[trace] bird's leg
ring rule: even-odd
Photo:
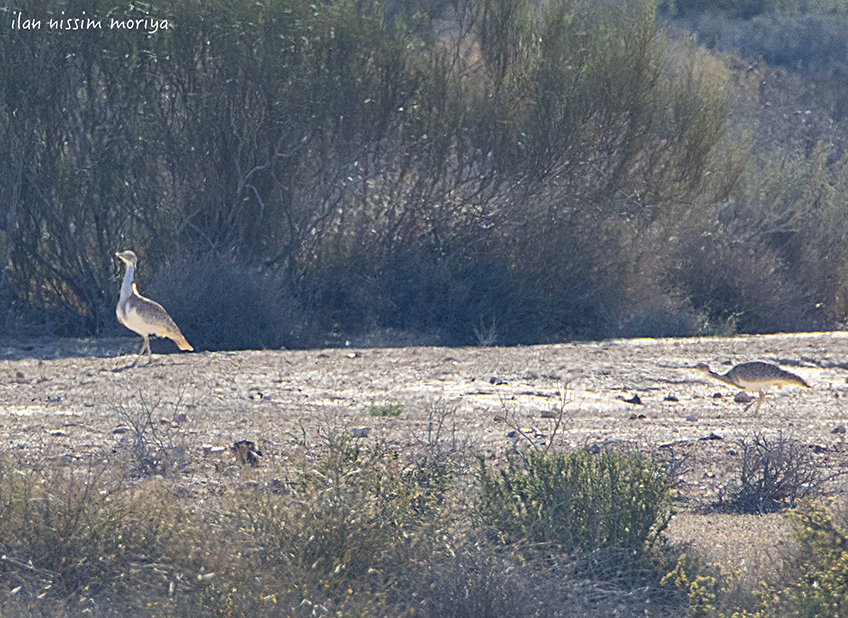
[[[152,356],[150,342],[149,335],[145,335],[144,340],[145,338],[145,344],[147,351],[148,363],[149,365],[152,361]]]
[[[134,368],[142,357],[147,349],[148,353],[148,364],[150,361],[150,349],[149,336],[145,335],[143,337],[143,341],[141,349],[138,355],[132,364]]]
[[[144,352],[145,342],[144,338],[143,337],[141,349],[131,365],[133,367],[135,367],[142,356]]]
[[[758,415],[759,409],[761,404],[764,399],[766,392],[765,390],[760,390],[759,395],[755,409],[755,416]]]

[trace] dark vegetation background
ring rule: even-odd
[[[604,2],[508,0],[368,0],[312,3],[300,0],[177,2],[117,5],[101,0],[50,2],[22,0],[0,14],[0,336],[84,336],[122,333],[114,314],[121,272],[114,251],[130,248],[140,254],[139,290],[164,304],[196,347],[210,349],[321,345],[371,331],[415,333],[419,340],[443,344],[534,343],[572,338],[786,331],[833,327],[847,314],[848,134],[848,1],[749,0]],[[47,18],[84,16],[102,18],[103,30],[49,31]],[[167,31],[109,30],[109,18],[168,19]],[[13,9],[43,22],[41,31],[10,29]]]

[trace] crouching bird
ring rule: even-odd
[[[725,374],[719,374],[711,370],[706,363],[699,363],[693,368],[725,383],[747,391],[759,392],[759,396],[756,402],[755,415],[758,411],[768,389],[773,386],[779,387],[785,384],[797,385],[806,388],[811,388],[804,379],[793,373],[786,371],[775,365],[759,361],[739,363]],[[745,409],[746,412],[754,402],[750,403]]]

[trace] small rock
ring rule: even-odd
[[[718,392],[717,392],[712,395],[712,398],[717,399],[719,399],[723,397],[722,393]]]
[[[815,453],[822,453],[827,452],[828,449],[826,445],[818,444],[811,444],[810,447]]]
[[[24,372],[20,370],[17,370],[15,376],[15,381],[18,383],[26,383],[26,380]]]
[[[696,422],[698,421],[698,417],[694,415],[688,415],[686,418],[687,421],[692,422]]]
[[[244,439],[242,440],[235,441],[231,449],[232,452],[237,461],[242,464],[248,464],[255,467],[259,465],[259,459],[262,455],[262,451],[258,449],[253,441]]]
[[[490,384],[495,385],[504,385],[508,383],[497,376],[493,376],[489,378],[489,380]]]
[[[835,427],[831,430],[832,435],[833,434],[844,434],[846,433],[846,429],[845,425],[839,425]]]
[[[174,423],[181,424],[186,422],[189,420],[186,413],[183,411],[181,411],[176,413],[172,422]]]
[[[678,402],[679,400],[677,397],[672,394],[668,394],[664,399],[664,401],[673,402]]]
[[[55,429],[48,432],[50,435],[57,436],[67,436],[69,435],[67,431],[60,429]]]
[[[713,432],[712,431],[709,435],[699,438],[699,440],[723,440],[723,437]]]
[[[643,405],[641,399],[638,394],[634,394],[632,398],[628,399],[624,399],[625,402],[637,405]]]
[[[749,403],[756,398],[748,394],[744,391],[739,391],[734,397],[734,402],[739,403]]]
[[[354,427],[352,430],[352,434],[354,438],[367,438],[372,428],[370,427]]]
[[[112,430],[112,434],[121,434],[128,433],[132,431],[132,428],[131,428],[127,426],[120,426]]]

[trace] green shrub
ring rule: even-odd
[[[405,406],[399,402],[393,402],[395,403],[377,404],[372,404],[368,409],[369,416],[386,417],[395,417],[399,416],[404,412]]]
[[[787,514],[793,528],[793,536],[798,545],[790,555],[787,571],[776,596],[771,599],[774,609],[798,616],[841,617],[848,611],[848,538],[844,526],[838,526],[828,509],[811,502],[804,502]]]
[[[481,458],[478,476],[481,486],[477,508],[500,542],[506,544],[549,544],[566,553],[586,553],[598,550],[626,550],[643,553],[658,540],[671,518],[671,481],[661,464],[639,454],[624,454],[605,450],[597,456],[582,450],[564,454],[534,451],[521,459],[511,458],[503,469],[489,468]]]

